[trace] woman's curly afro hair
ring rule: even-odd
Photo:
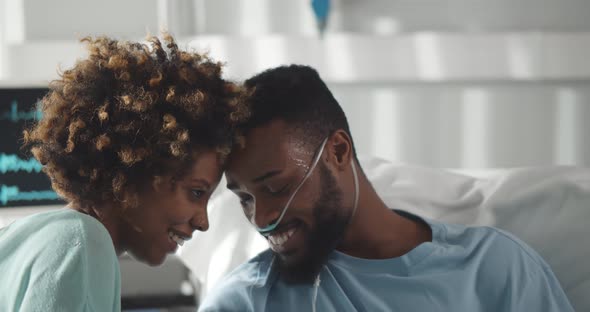
[[[89,57],[79,61],[70,69],[60,74],[61,78],[50,83],[50,91],[41,101],[43,118],[24,133],[25,146],[30,147],[34,156],[43,166],[43,170],[50,178],[54,190],[67,201],[82,209],[96,208],[105,203],[116,203],[124,209],[137,206],[140,192],[150,183],[154,183],[163,175],[179,176],[203,150],[216,150],[222,162],[236,139],[235,129],[248,118],[249,112],[241,99],[242,91],[239,86],[221,78],[222,66],[204,55],[180,50],[172,37],[164,34],[165,47],[157,37],[149,37],[148,44],[120,41],[105,37],[83,38],[89,49]]]

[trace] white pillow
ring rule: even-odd
[[[476,177],[444,170],[423,168],[404,165],[395,165],[386,161],[373,158],[362,161],[366,173],[379,194],[390,207],[409,211],[422,216],[447,222],[471,225],[488,225],[497,227],[512,233],[527,243],[539,253],[552,268],[573,305],[577,311],[590,311],[590,263],[586,260],[590,258],[590,223],[590,169],[575,167],[542,167],[487,171],[484,177]]]
[[[458,171],[424,168],[393,163],[376,158],[363,157],[360,164],[378,193],[391,208],[406,210],[421,216],[446,222],[473,225],[490,225],[509,231],[533,247],[552,268],[577,312],[590,310],[590,256],[590,168],[552,167],[473,171],[468,170]],[[226,190],[224,181],[211,201],[209,209],[210,231],[199,234],[182,249],[181,256],[204,284],[203,295],[225,274],[233,268],[266,248],[266,242],[252,228],[243,215],[236,196]]]

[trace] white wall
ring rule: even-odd
[[[397,83],[378,85],[354,85],[332,84],[334,92],[348,115],[357,148],[365,153],[402,162],[436,167],[459,168],[488,168],[560,164],[561,165],[590,165],[590,124],[587,120],[590,116],[590,81],[574,82],[519,82],[421,83]]]
[[[590,142],[588,138],[590,67],[586,51],[590,50],[590,2],[575,0],[496,0],[492,1],[474,0],[335,0],[327,34],[320,40],[308,1],[276,0],[132,0],[125,1],[32,0],[0,0],[0,86],[43,85],[57,77],[57,67],[67,68],[86,53],[77,39],[90,34],[105,34],[127,39],[142,40],[148,30],[154,33],[163,25],[175,33],[183,46],[209,51],[213,57],[227,62],[226,78],[240,80],[269,67],[287,63],[304,63],[317,68],[347,112],[360,153],[378,155],[392,160],[436,167],[482,168],[559,164],[589,165],[590,161]]]
[[[57,77],[58,67],[67,68],[86,53],[77,40],[86,35],[106,34],[125,39],[142,40],[148,30],[155,34],[162,25],[176,34],[182,46],[209,51],[213,57],[227,62],[225,76],[238,81],[267,68],[288,63],[300,63],[314,66],[328,83],[348,115],[359,153],[381,156],[391,160],[434,167],[483,168],[560,164],[588,165],[590,161],[590,142],[587,122],[590,118],[590,66],[586,51],[590,51],[590,2],[575,0],[490,0],[333,0],[333,10],[327,32],[323,38],[319,38],[309,1],[275,0],[161,0],[94,1],[84,0],[0,0],[0,86],[43,85]]]

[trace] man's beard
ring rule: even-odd
[[[312,283],[326,262],[330,254],[340,242],[351,217],[351,212],[343,208],[341,203],[342,199],[342,192],[337,186],[335,178],[324,164],[321,163],[318,165],[320,173],[321,191],[319,199],[315,203],[313,209],[315,224],[314,228],[310,230],[307,236],[301,260],[294,263],[288,263],[281,259],[280,254],[276,258],[276,267],[281,278],[286,282],[290,284]]]

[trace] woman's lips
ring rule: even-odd
[[[168,245],[170,252],[174,252],[178,247],[183,245],[185,241],[186,241],[192,238],[190,237],[192,236],[172,230],[168,230]]]
[[[168,253],[174,253],[178,247],[179,246],[172,238],[168,237],[168,241],[167,248]]]

